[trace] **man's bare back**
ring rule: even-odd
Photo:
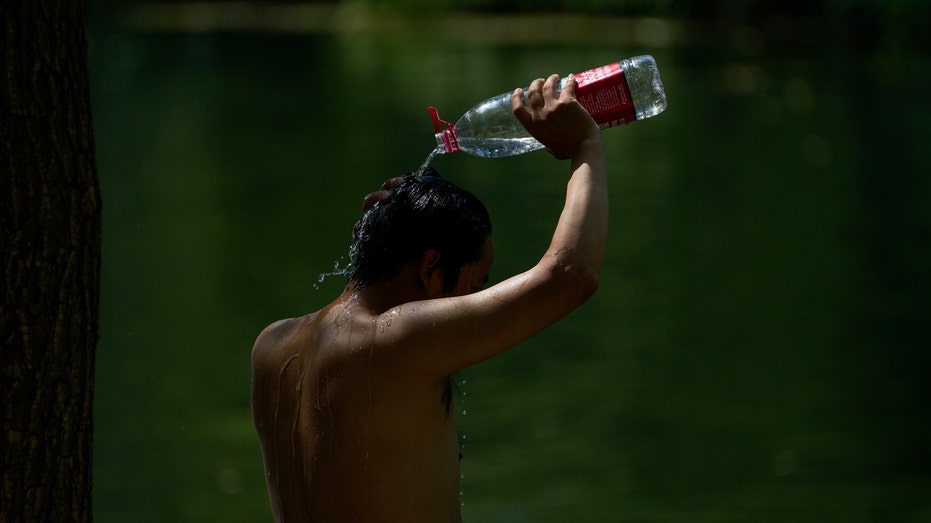
[[[459,496],[459,461],[455,421],[449,404],[447,379],[416,380],[374,347],[377,331],[391,328],[388,317],[380,318],[361,308],[349,294],[316,314],[275,323],[260,335],[253,353],[254,376],[253,399],[255,411],[263,413],[255,422],[264,448],[273,449],[267,457],[267,483],[277,521],[461,522]]]

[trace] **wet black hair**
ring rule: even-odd
[[[350,261],[349,282],[359,289],[377,281],[390,279],[399,274],[406,264],[417,259],[430,249],[435,249],[440,255],[437,263],[444,271],[444,290],[449,291],[455,286],[461,267],[479,260],[485,239],[491,234],[491,222],[485,205],[473,194],[442,178],[436,170],[428,167],[419,175],[411,173],[387,180],[379,190],[366,196],[361,217],[354,227]]]

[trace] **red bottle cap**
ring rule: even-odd
[[[435,135],[438,145],[444,147],[446,153],[456,153],[460,152],[457,136],[454,124],[443,120],[439,118],[436,108],[431,106],[427,108],[432,118],[434,125]],[[441,124],[446,126],[445,130]]]

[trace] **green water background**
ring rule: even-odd
[[[611,232],[601,286],[594,299],[562,322],[507,354],[463,372],[456,405],[463,438],[463,509],[466,522],[769,521],[926,521],[931,519],[931,451],[929,440],[931,217],[929,8],[923,3],[818,2],[812,12],[731,6],[710,18],[671,2],[620,2],[627,10],[592,1],[579,10],[453,11],[343,2],[281,16],[238,15],[212,3],[93,11],[89,30],[95,127],[104,206],[104,263],[95,411],[94,513],[98,522],[270,521],[259,449],[249,414],[249,353],[256,334],[271,321],[316,310],[341,290],[342,280],[317,278],[346,261],[350,234],[365,195],[387,178],[417,168],[434,145],[427,105],[451,121],[476,102],[553,72],[565,74],[641,53],[655,56],[666,85],[670,108],[657,118],[604,132],[610,174]],[[440,156],[432,163],[443,175],[479,195],[488,206],[495,226],[496,259],[492,283],[531,266],[545,249],[563,201],[567,166],[540,151],[516,158],[488,160],[462,156]]]

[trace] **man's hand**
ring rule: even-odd
[[[522,88],[514,90],[511,99],[512,111],[520,123],[558,159],[572,158],[582,142],[593,139],[600,140],[600,131],[592,118],[579,103],[575,97],[577,84],[574,76],[570,75],[561,91],[557,92],[559,76],[554,74],[545,80],[541,78],[534,80],[529,87],[526,102]]]

